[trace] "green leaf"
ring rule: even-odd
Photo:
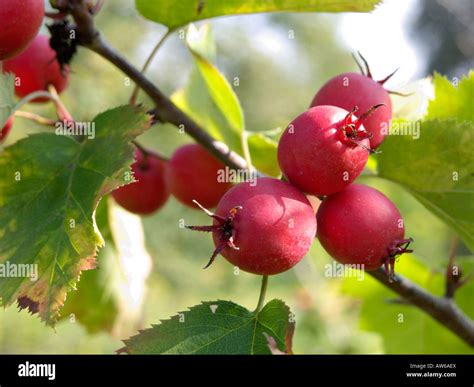
[[[220,16],[268,12],[367,12],[373,10],[375,6],[381,0],[303,0],[299,1],[291,0],[228,0],[224,1],[220,0],[183,0],[179,1],[171,0],[136,0],[136,6],[138,10],[144,17],[167,26],[170,30],[194,21]]]
[[[474,111],[473,107],[474,99],[474,72],[472,69],[468,75],[461,78],[456,86],[446,78],[437,73],[434,76],[433,82],[435,89],[435,99],[429,103],[426,119],[442,119],[455,118],[459,121],[469,121],[474,123]]]
[[[243,113],[239,101],[232,88],[223,75],[219,72],[217,68],[208,61],[194,51],[191,50],[192,53],[201,75],[205,82],[209,94],[214,102],[228,122],[233,131],[240,134],[245,128]]]
[[[5,124],[13,112],[14,107],[16,103],[14,95],[14,82],[15,78],[14,74],[10,73],[5,74],[0,71],[0,128],[3,128]]]
[[[80,322],[90,334],[105,331],[116,336],[131,334],[137,329],[142,317],[142,307],[145,288],[145,282],[151,269],[151,259],[144,245],[144,236],[141,218],[124,210],[109,197],[100,202],[96,212],[96,221],[105,241],[105,246],[100,251],[97,258],[99,270],[91,270],[83,273],[77,286],[78,290],[70,293],[61,312],[62,318]]]
[[[215,57],[215,45],[210,26],[207,24],[198,29],[193,24],[189,27],[186,39],[189,49],[195,60],[195,67],[192,71],[188,82],[184,88],[174,93],[171,100],[181,109],[192,118],[211,135],[216,139],[224,142],[233,150],[241,153],[241,142],[240,138],[243,128],[243,114],[236,96],[231,87],[211,62]]]
[[[278,143],[262,133],[256,132],[248,132],[248,137],[249,147],[253,165],[259,170],[265,174],[276,177],[278,177],[281,173],[278,165],[277,154]]]
[[[188,81],[185,87],[173,93],[171,98],[173,102],[177,106],[188,115],[217,140],[224,140],[221,132],[232,133],[225,119],[216,108],[206,89],[207,88],[196,67],[191,73]],[[234,138],[234,142],[238,139]]]
[[[125,106],[102,113],[94,119],[95,129],[95,139],[87,139],[80,143],[68,137],[51,133],[42,133],[28,137],[7,148],[0,156],[0,264],[10,265],[28,264],[30,268],[38,268],[38,281],[32,281],[28,278],[12,275],[0,279],[0,297],[3,305],[9,305],[18,300],[20,306],[40,315],[41,319],[53,325],[69,291],[74,289],[82,270],[94,269],[96,252],[103,244],[103,239],[96,225],[94,212],[101,197],[117,187],[126,183],[125,174],[133,160],[133,148],[129,142],[150,126],[150,116],[142,109]]]
[[[245,130],[244,115],[239,101],[231,86],[225,78],[211,62],[215,57],[215,46],[210,25],[205,23],[199,30],[193,24],[189,27],[186,39],[188,47],[196,63],[196,67],[192,72],[186,86],[172,95],[172,101],[204,128],[216,139],[224,142],[233,150],[242,154],[241,136]],[[277,161],[277,142],[262,132],[248,132],[249,147],[253,163],[257,169],[269,175],[276,176],[280,174]]]
[[[346,294],[362,300],[359,320],[361,330],[376,332],[382,336],[386,353],[393,354],[400,354],[415,353],[420,354],[459,353],[472,353],[472,349],[464,342],[421,310],[413,306],[397,302],[399,296],[387,288],[381,286],[379,282],[366,274],[361,282],[357,277],[346,277],[343,282],[342,291]],[[401,274],[436,295],[441,296],[444,291],[444,273],[435,274],[417,261],[411,255],[403,255],[397,263],[396,270]],[[474,318],[474,312],[472,300],[474,296],[474,283],[472,281],[458,290],[455,297],[456,303],[470,318]],[[468,273],[474,265],[459,261],[463,272]]]
[[[273,338],[279,350],[286,352],[287,335],[292,334],[292,327],[290,310],[281,300],[271,300],[261,311],[258,315],[232,302],[226,301],[205,302],[162,322],[124,341],[125,347],[118,351],[133,354],[271,354],[268,342],[268,337]]]
[[[216,54],[211,51],[214,46],[213,40],[209,25],[205,25],[198,31],[192,24],[188,30],[187,39],[187,45],[192,55],[212,101],[225,119],[228,125],[238,138],[245,129],[244,116],[240,103],[236,95],[231,86],[220,72],[210,61],[209,57]],[[225,138],[226,134],[221,132]]]
[[[119,312],[119,307],[115,295],[109,286],[111,270],[115,270],[117,265],[113,265],[116,258],[108,218],[108,200],[100,200],[95,215],[96,222],[105,242],[105,246],[98,253],[97,259],[99,270],[92,270],[86,271],[81,275],[80,280],[77,285],[77,291],[71,293],[68,297],[61,311],[61,319],[71,319],[72,317],[83,325],[89,333],[96,333],[103,330],[109,332],[113,330],[117,316]]]
[[[435,76],[435,100],[430,103],[428,110],[428,119],[423,121],[411,121],[393,120],[392,129],[405,125],[415,136],[407,135],[389,135],[380,148],[382,152],[378,157],[379,176],[394,181],[402,185],[410,192],[428,209],[452,227],[459,234],[470,250],[474,251],[474,122],[472,118],[472,99],[474,80],[474,72],[471,72],[469,79],[463,79],[456,89],[440,76]],[[417,137],[416,130],[420,131]]]
[[[216,58],[216,50],[217,50],[213,33],[211,26],[208,22],[198,28],[195,24],[190,24],[187,30],[186,35],[186,43],[188,48],[196,53],[210,62],[214,62]]]

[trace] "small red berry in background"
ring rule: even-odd
[[[194,199],[206,208],[214,208],[226,191],[232,187],[232,182],[219,181],[219,175],[225,171],[225,165],[208,152],[205,148],[197,144],[188,144],[177,149],[172,156],[167,165],[166,177],[171,194],[183,204],[195,209],[198,207],[193,203]]]
[[[4,141],[9,133],[12,127],[13,123],[13,116],[11,116],[8,120],[4,126],[0,131],[0,143]]]
[[[166,162],[152,154],[144,155],[138,148],[135,153],[135,162],[132,166],[134,177],[137,181],[119,188],[111,193],[117,203],[132,213],[145,215],[155,212],[165,204],[169,197],[169,191],[166,185],[164,176]]]
[[[0,61],[14,57],[21,53],[33,40],[37,34],[41,26],[45,13],[43,0],[2,0],[0,7],[0,26],[1,30],[0,37]]]
[[[62,72],[61,67],[56,58],[56,52],[49,46],[49,37],[45,35],[38,35],[27,49],[18,56],[10,60],[4,61],[4,72],[11,72],[15,74],[16,78],[15,92],[17,96],[21,98],[31,93],[38,91],[46,91],[51,83],[59,94],[67,87],[69,78],[69,70],[67,66]],[[37,98],[31,102],[47,102],[48,98]]]

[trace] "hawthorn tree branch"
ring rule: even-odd
[[[371,276],[415,306],[421,309],[447,328],[471,346],[474,347],[474,322],[459,309],[452,299],[444,297],[437,297],[410,281],[398,275],[390,282],[384,270],[380,268],[378,270],[366,272]]]
[[[152,100],[156,106],[155,112],[160,121],[172,124],[182,129],[229,167],[236,169],[247,170],[247,164],[241,156],[232,151],[224,144],[216,140],[168,99],[156,86],[137,69],[130,64],[124,57],[114,50],[95,28],[89,0],[55,0],[57,9],[71,14],[76,22],[79,43],[95,52],[116,66],[135,82]],[[393,283],[389,281],[384,271],[381,269],[369,272],[374,278],[412,304],[418,307],[474,348],[474,323],[456,306],[452,300],[442,297],[437,297],[401,276],[395,276]]]
[[[191,118],[182,111],[136,68],[129,63],[122,55],[112,48],[95,27],[93,15],[91,11],[90,0],[55,0],[57,4],[53,4],[59,11],[68,13],[72,15],[76,24],[77,38],[80,45],[92,50],[113,64],[138,85],[154,102],[155,108],[152,112],[161,122],[173,124],[188,134],[215,156],[232,169],[241,170],[247,170],[247,163],[241,156],[229,149],[227,145],[213,138]]]

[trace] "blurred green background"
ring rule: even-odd
[[[376,78],[381,78],[400,65],[400,75],[390,84],[392,88],[426,75],[437,69],[453,77],[467,72],[473,53],[456,41],[463,32],[463,25],[441,1],[407,1],[402,7],[389,0],[370,15],[340,14],[289,14],[255,15],[221,18],[211,21],[217,44],[217,66],[229,80],[239,77],[239,86],[233,87],[244,109],[248,129],[257,131],[283,127],[307,107],[317,89],[331,76],[357,68],[350,54],[359,47],[372,63]],[[279,298],[285,301],[296,315],[297,325],[293,348],[296,353],[454,353],[469,352],[469,348],[453,335],[411,307],[387,301],[396,297],[370,279],[360,282],[324,277],[325,264],[333,262],[316,241],[307,257],[294,269],[270,279],[267,299]],[[241,272],[235,276],[232,266],[220,256],[209,270],[202,270],[213,248],[210,236],[187,231],[178,226],[182,218],[188,224],[204,224],[209,221],[204,213],[182,207],[172,197],[164,208],[154,215],[143,219],[147,248],[152,258],[152,267],[143,304],[143,315],[136,328],[145,328],[204,300],[231,300],[252,310],[256,305],[260,283],[259,277]],[[54,330],[46,327],[36,318],[10,307],[0,311],[0,353],[112,353],[122,346],[121,339],[128,337],[103,333],[88,334],[80,322],[61,321]],[[396,203],[405,219],[406,234],[414,238],[416,255],[400,258],[400,271],[441,295],[443,290],[439,282],[446,266],[452,232],[413,198],[394,184],[371,177],[363,177],[359,180],[378,188]],[[127,103],[133,87],[117,69],[90,51],[81,48],[72,65],[71,85],[62,99],[77,119],[90,121],[98,112]],[[132,0],[107,1],[97,20],[97,25],[115,48],[121,52],[136,66],[140,67],[165,29],[146,20],[136,13]],[[149,77],[168,95],[185,85],[193,63],[178,30],[165,44],[148,72]],[[169,156],[179,144],[189,142],[190,138],[168,125],[156,125],[139,140],[144,144]],[[380,30],[364,29],[373,39],[355,44],[346,31],[362,28],[366,18],[388,18],[392,21]],[[18,118],[8,143],[12,143],[23,136],[45,129]],[[435,44],[428,44],[433,34],[429,27],[440,18],[447,20]],[[474,309],[470,296],[473,287],[467,287],[459,293],[472,317]],[[50,106],[33,106],[29,110],[53,117],[54,113]],[[458,255],[468,256],[468,250],[460,244]],[[450,48],[450,54],[440,57],[444,45]],[[463,262],[470,266],[473,257],[465,257]],[[152,106],[142,94],[141,101]],[[399,322],[400,312],[405,321]],[[385,47],[376,46],[385,41]]]

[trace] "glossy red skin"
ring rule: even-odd
[[[312,207],[306,197],[299,191],[291,185],[281,180],[270,178],[259,178],[253,188],[249,182],[238,184],[226,193],[222,198],[215,213],[224,217],[228,216],[229,210],[235,206],[242,206],[235,217],[234,221],[235,239],[234,243],[241,250],[236,250],[226,247],[221,254],[230,262],[242,270],[259,275],[273,275],[286,271],[298,263],[308,251],[315,237],[316,231],[316,221]],[[213,231],[213,237],[216,247],[219,242],[220,234]]]
[[[165,181],[165,172],[166,162],[152,155],[147,156],[146,163],[142,153],[138,149],[135,154],[135,162],[132,167],[134,178],[138,181],[121,187],[111,193],[117,203],[127,210],[133,213],[143,215],[151,214],[159,209],[165,204],[168,199],[170,194]]]
[[[366,270],[374,270],[381,266],[384,260],[388,255],[388,248],[394,241],[403,239],[405,232],[400,212],[386,196],[376,189],[364,185],[354,184],[344,190],[328,197],[321,204],[317,213],[318,229],[318,238],[325,250],[335,259],[344,264],[364,264]]]
[[[21,98],[35,91],[47,91],[48,85],[52,84],[56,89],[59,94],[67,87],[69,78],[69,69],[65,68],[65,75],[61,71],[60,66],[56,58],[56,52],[49,46],[49,37],[45,35],[38,35],[27,49],[18,56],[10,60],[4,61],[4,72],[13,72],[16,76],[16,83],[15,92],[17,96]],[[31,102],[47,102],[48,98],[37,98]]]
[[[41,26],[44,16],[44,0],[1,0],[0,11],[0,24],[1,28],[0,37],[0,61],[12,58],[22,52],[36,36]]]
[[[332,106],[317,106],[306,111],[292,121],[281,137],[278,147],[278,159],[281,170],[289,182],[302,191],[312,195],[321,196],[328,195],[342,190],[357,178],[363,170],[368,158],[368,151],[360,146],[348,143],[344,138],[341,121],[349,114],[346,110]],[[365,139],[359,142],[364,146],[369,147],[369,140]]]
[[[7,136],[10,131],[13,124],[13,116],[11,116],[6,123],[0,132],[0,143],[1,143],[5,140]]]
[[[360,109],[354,114],[358,116],[364,113],[371,107],[382,103],[386,105],[379,108],[370,115],[364,122],[365,129],[373,135],[369,142],[372,149],[376,149],[384,139],[392,114],[392,106],[389,94],[381,85],[372,79],[364,75],[356,73],[344,73],[329,80],[318,92],[315,96],[310,106],[329,105],[337,106],[350,111],[356,106]]]
[[[229,182],[218,182],[218,172],[225,170],[225,165],[218,160],[205,149],[201,146],[197,144],[189,144],[180,147],[174,153],[169,161],[167,166],[166,177],[168,185],[173,196],[177,198],[181,203],[194,209],[199,209],[193,201],[194,200],[198,201],[201,205],[207,208],[214,208],[218,203],[221,198],[233,185]]]

